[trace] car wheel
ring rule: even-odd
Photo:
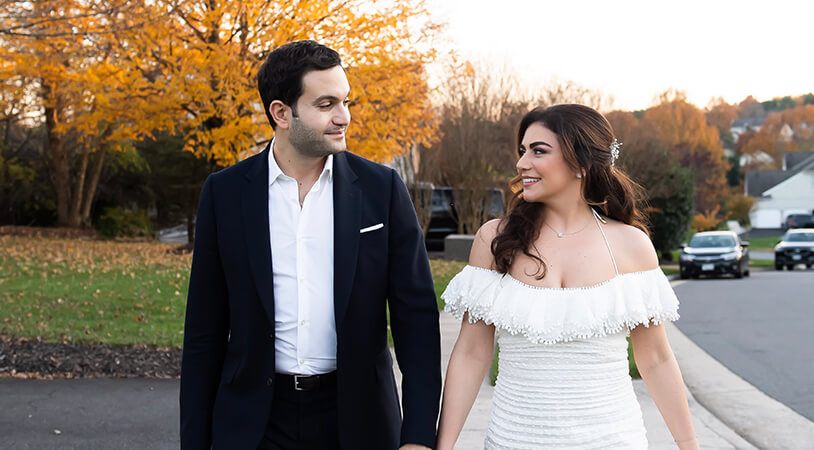
[[[781,264],[775,264],[775,270],[782,271],[783,269],[783,265]]]
[[[679,277],[680,279],[684,280],[689,278],[689,275],[685,272],[680,272]]]
[[[749,277],[750,275],[750,269],[747,269],[744,274],[744,276]]]
[[[794,269],[794,265],[786,265],[786,269],[790,271],[793,271]]]
[[[743,272],[738,268],[734,274],[734,276],[736,279],[740,279],[743,278]]]

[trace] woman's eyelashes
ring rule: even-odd
[[[550,153],[545,148],[541,147],[532,147],[531,151],[533,155],[540,155]],[[521,147],[518,151],[519,156],[522,157],[527,151],[525,148]]]

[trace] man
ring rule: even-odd
[[[265,151],[208,177],[201,191],[186,317],[181,382],[181,448],[379,450],[434,447],[440,392],[440,341],[437,306],[422,235],[404,184],[393,170],[345,152],[345,132],[350,122],[348,81],[337,52],[312,41],[299,41],[274,49],[258,73],[258,88],[275,137]],[[395,351],[403,376],[403,422],[387,340],[388,307]]]

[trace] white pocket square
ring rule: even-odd
[[[364,228],[360,230],[360,234],[368,232],[373,231],[380,229],[384,227],[384,223],[380,223],[369,227]]]

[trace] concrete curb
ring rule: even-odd
[[[775,450],[788,449],[811,449],[814,442],[814,423],[756,388],[728,369],[708,354],[687,337],[673,323],[666,323],[667,334],[682,373],[686,385],[696,400],[733,431],[758,448]],[[685,281],[672,282],[674,288]]]

